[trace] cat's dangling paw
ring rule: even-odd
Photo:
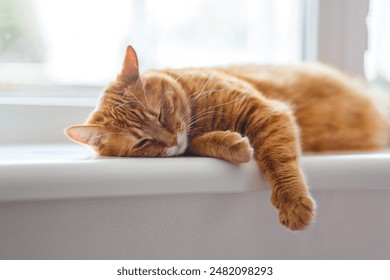
[[[298,230],[302,230],[308,227],[314,218],[315,216],[315,202],[308,193],[307,195],[299,196],[287,202],[281,203],[279,206],[279,215],[280,223],[289,229],[294,231]]]
[[[236,164],[245,163],[250,161],[253,155],[253,149],[250,144],[249,139],[246,137],[241,136],[241,134],[234,132],[227,131],[225,136],[224,139],[228,144],[229,148],[228,150],[228,154],[226,155],[226,159],[231,162]]]

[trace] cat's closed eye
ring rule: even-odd
[[[135,149],[139,149],[145,146],[149,143],[149,139],[143,139],[137,143],[134,147]]]

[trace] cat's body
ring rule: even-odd
[[[247,123],[252,109],[257,111],[250,99],[254,97],[268,104],[276,110],[289,111],[293,114],[300,131],[300,144],[304,152],[318,152],[372,150],[383,149],[389,145],[389,136],[390,132],[388,124],[374,104],[370,96],[366,94],[368,90],[360,80],[354,79],[337,70],[324,65],[309,63],[291,67],[253,66],[239,66],[211,69],[162,70],[158,73],[171,75],[184,89],[188,94],[191,101],[197,97],[201,86],[202,92],[199,96],[203,96],[201,102],[195,102],[192,110],[193,116],[205,110],[204,114],[208,114],[210,122],[202,123],[198,128],[195,123],[193,130],[202,129],[203,132],[217,130],[230,130],[246,135]],[[240,102],[233,102],[235,98],[241,97],[247,100]],[[208,124],[212,125],[209,129],[205,128]],[[232,104],[220,105],[232,101]],[[210,106],[219,106],[210,110]],[[197,81],[194,84],[187,81]]]
[[[130,47],[127,52],[123,68],[116,81],[107,88],[96,111],[91,114],[86,126],[76,126],[68,129],[67,133],[73,140],[93,146],[99,154],[115,156],[173,156],[185,153],[219,158],[235,163],[248,162],[253,156],[272,188],[272,203],[278,208],[281,223],[290,229],[294,230],[306,228],[314,216],[314,203],[309,193],[299,165],[300,150],[307,152],[381,149],[389,146],[390,130],[387,122],[364,92],[364,85],[334,69],[316,64],[305,64],[295,67],[274,67],[242,66],[207,69],[171,69],[148,71],[140,77],[138,71],[138,63],[134,50]]]

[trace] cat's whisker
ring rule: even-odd
[[[195,95],[197,91],[192,92],[190,95],[191,96],[195,96],[190,100],[189,107],[187,109],[192,107],[194,104],[198,96],[199,97],[201,95],[204,90],[210,79],[210,75],[199,92],[196,96],[193,95]]]
[[[204,92],[201,96],[198,96],[191,100],[190,107],[195,107],[195,103],[201,101],[201,99],[205,98],[205,97],[209,96],[215,92],[222,91],[220,90],[212,90]]]
[[[210,79],[210,76],[209,76],[202,88],[196,96],[191,99],[187,109],[186,110],[183,114],[182,118],[186,117],[188,117],[184,114],[192,108],[197,99],[197,97],[199,97],[201,95]],[[196,91],[195,91],[190,94],[190,96],[191,96],[195,95]]]
[[[185,120],[188,116],[190,113],[191,115],[191,107],[188,105],[186,109],[181,115],[181,119]]]
[[[223,90],[224,89],[221,89],[217,90],[210,90],[202,92],[202,94],[198,94],[197,96],[193,97],[190,103],[191,106],[195,104],[195,102],[197,102],[204,98],[205,97],[206,97],[214,93],[214,92],[218,92]]]
[[[191,133],[190,132],[195,124],[201,121],[203,121],[207,119],[208,118],[212,119],[215,116],[225,116],[228,114],[221,112],[215,111],[211,111],[209,112],[204,112],[202,115],[197,117],[197,118],[187,122],[185,121],[182,121],[182,125],[184,123],[185,129],[187,133]],[[211,114],[212,114],[212,116],[208,116]]]
[[[130,92],[131,95],[137,100],[140,105],[141,105],[146,109],[148,108],[146,107],[145,106],[134,94]]]
[[[221,90],[213,90],[205,91],[205,89],[211,78],[211,76],[210,74],[208,78],[199,92],[190,102],[190,103],[185,111],[182,115],[181,118],[185,120],[190,112],[191,114],[191,109],[195,103],[196,102],[200,100],[202,98],[206,96],[210,95],[215,92]],[[164,93],[164,94],[160,99],[159,104],[160,104],[163,98],[164,96],[165,98],[166,93]],[[175,82],[183,76],[185,76],[183,75],[181,76],[179,76],[175,81]],[[195,94],[195,92],[194,92],[191,96]]]
[[[123,146],[120,151],[118,155],[118,157],[121,157],[122,153],[122,152],[126,147],[127,146]]]
[[[188,122],[190,124],[192,124],[196,122],[200,118],[204,116],[206,116],[210,114],[216,114],[217,112],[212,111],[210,112],[203,112],[203,113],[191,118]]]
[[[141,77],[137,80],[141,83],[141,85],[145,99],[146,105],[146,107],[149,107],[149,103],[147,97],[145,86],[145,84],[142,78]],[[138,67],[137,68],[138,70]]]
[[[113,120],[111,123],[111,125],[117,129],[122,131],[126,131],[126,130],[122,128],[115,125]]]
[[[141,103],[137,100],[131,100],[126,102],[125,102],[115,107],[115,109],[117,109],[126,105],[130,103]],[[141,105],[143,105],[142,102]]]
[[[194,97],[195,99],[202,94],[202,93],[206,87],[209,82],[211,78],[211,77],[210,73],[208,78],[201,89],[198,95]]]
[[[218,107],[229,104],[230,103],[232,103],[240,99],[242,97],[240,96],[235,99],[230,101],[229,101],[225,103],[220,104],[207,108],[200,112],[208,111],[207,110]],[[245,93],[249,92],[250,89],[248,87],[245,92],[244,90],[243,93]],[[212,93],[215,91],[222,91],[222,89],[218,90],[211,90],[211,94]],[[204,96],[202,96],[202,98],[208,96],[206,95]]]
[[[178,80],[187,75],[191,75],[192,74],[190,71],[189,73],[185,73],[179,76],[177,76],[179,77],[174,80],[174,84],[176,82],[178,82]]]
[[[190,102],[190,103],[187,108],[185,112],[183,113],[182,117],[183,119],[187,118],[188,114],[192,113],[191,112],[191,108],[194,107],[196,102],[198,102],[205,97],[206,97],[216,92],[222,91],[222,89],[218,90],[211,90],[203,92],[202,96],[198,96],[197,98],[193,98]]]
[[[204,121],[208,115],[212,114],[211,119],[215,117],[216,116],[226,116],[227,114],[222,112],[214,111],[207,111],[212,108],[214,107],[211,107],[207,109],[200,112],[193,116],[186,122],[185,121],[186,129],[187,131],[191,130],[192,126],[197,123],[201,121]]]
[[[181,119],[185,121],[191,114],[192,112],[192,106],[193,105],[189,104],[186,109],[181,115]]]
[[[156,107],[161,108],[161,104],[163,99],[166,95],[170,93],[173,94],[175,93],[171,91],[166,91],[161,97],[159,100],[158,105],[158,106]]]
[[[211,109],[212,109],[223,106],[233,103],[240,99],[242,97],[239,97],[235,99],[224,103],[213,106],[210,107],[205,109],[198,113],[193,116],[192,117],[191,119],[195,118],[198,115]]]
[[[222,115],[226,115],[227,114],[222,112],[216,111],[207,111],[199,113],[198,113],[191,118],[190,117],[190,121],[197,119],[198,119],[203,116],[210,114]]]
[[[194,128],[195,128],[197,123],[202,122],[209,120],[212,120],[215,116],[215,112],[209,112],[214,114],[210,115],[205,115],[197,119],[192,122],[187,124],[188,129],[186,130],[187,132],[187,136],[195,135],[196,131]],[[226,116],[228,114],[223,114],[223,113],[219,115],[224,115]]]
[[[228,115],[224,113],[217,114],[220,112],[208,112],[208,113],[201,116],[195,119],[188,123],[187,124],[188,127],[191,127],[195,125],[196,123],[207,120],[208,119],[212,119],[216,116],[224,116]],[[211,116],[209,115],[212,114]]]
[[[210,95],[215,92],[223,91],[223,89],[217,89],[219,90],[214,89],[212,90],[210,90],[202,92],[202,94],[200,94],[194,97],[193,100],[194,102],[198,101],[203,98]]]

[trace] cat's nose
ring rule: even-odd
[[[171,135],[167,135],[165,142],[166,143],[168,147],[172,147],[177,145],[177,138],[176,134],[169,134]]]
[[[154,139],[155,139],[161,143],[163,143],[168,147],[176,146],[178,142],[177,143],[177,138],[176,134],[170,132],[164,129],[158,128],[154,131]]]
[[[168,141],[167,142],[167,146],[169,147],[176,146],[178,144],[177,137],[176,135],[171,135],[173,136],[170,136]]]

